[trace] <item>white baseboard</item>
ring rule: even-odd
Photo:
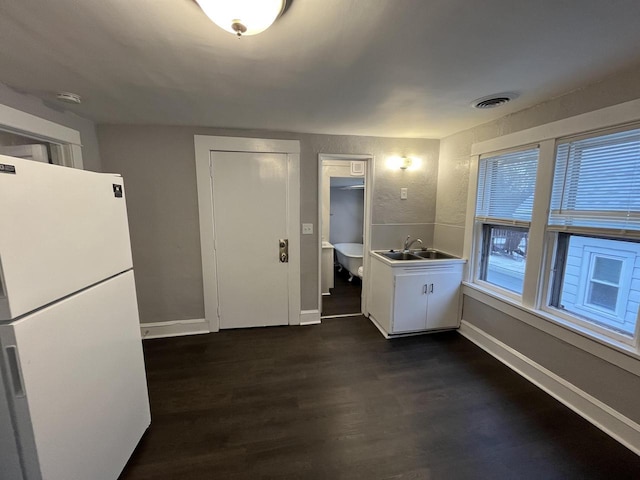
[[[149,339],[171,337],[210,333],[209,325],[205,319],[191,319],[187,320],[181,320],[165,322],[147,323],[140,324],[141,334],[143,339]]]
[[[321,323],[320,311],[316,309],[314,310],[302,310],[300,313],[300,325],[312,325]]]
[[[620,413],[522,354],[466,321],[462,320],[459,332],[465,337],[528,380],[590,422],[640,456],[640,425]]]

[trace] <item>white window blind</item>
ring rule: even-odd
[[[514,225],[519,226],[529,226],[532,214],[535,185],[539,152],[537,148],[528,150],[515,152],[480,159],[478,190],[476,202],[476,220],[486,223]]]
[[[640,128],[594,137],[561,143],[557,147],[556,161],[549,222],[550,230],[566,230],[603,229],[611,231],[635,231],[640,234]]]

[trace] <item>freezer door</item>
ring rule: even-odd
[[[11,323],[0,326],[0,338],[8,388],[16,433],[26,478],[53,480],[116,480],[150,422],[149,406],[138,319],[133,273],[129,271]]]
[[[0,155],[0,321],[14,319],[33,310],[132,267],[128,224],[122,178],[116,175],[96,173]]]

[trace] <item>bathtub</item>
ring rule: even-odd
[[[354,276],[362,277],[362,269],[360,268],[363,264],[363,244],[355,243],[337,243],[333,245],[336,253],[337,260],[341,268],[346,268],[350,275],[349,281],[352,281]]]

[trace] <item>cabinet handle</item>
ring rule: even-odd
[[[427,294],[428,289],[428,285],[426,283],[424,286],[423,284],[423,289],[422,294]]]
[[[25,395],[24,383],[22,377],[17,352],[17,346],[7,346],[5,349],[7,359],[9,375],[12,381],[13,392],[16,397],[24,397]]]
[[[434,284],[432,284],[434,283],[430,284],[430,293],[433,293],[434,291]]]

